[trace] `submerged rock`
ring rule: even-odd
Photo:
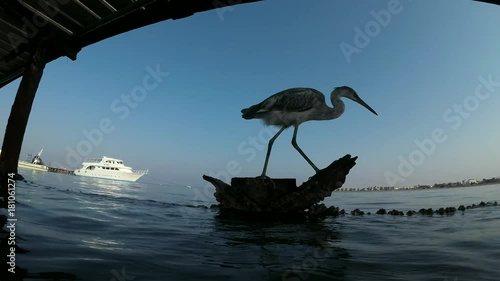
[[[425,209],[423,208],[421,209],[420,209],[418,213],[424,215],[433,215],[433,213],[434,213],[432,208]]]
[[[306,209],[306,212],[311,215],[316,215],[320,216],[325,215],[326,211],[327,211],[327,207],[323,204],[318,204],[320,205],[314,205],[312,206],[308,209]]]
[[[339,216],[340,214],[339,208],[337,207],[331,206],[327,208],[327,215],[330,216]]]
[[[456,212],[457,209],[454,207],[448,207],[446,208],[445,209],[445,213],[447,214],[451,214],[455,212]]]
[[[444,208],[440,208],[436,210],[435,211],[436,214],[444,215],[445,213],[445,209]]]
[[[408,210],[410,211],[407,211],[406,215],[408,216],[412,216],[416,214],[417,214],[417,212],[413,210]]]
[[[401,211],[400,211],[393,209],[393,210],[388,212],[387,214],[396,216],[398,215],[402,216],[405,214]]]
[[[352,211],[351,210],[351,215],[356,215],[354,216],[359,215],[364,215],[364,211],[361,211],[361,210],[357,208],[358,209],[356,209]]]

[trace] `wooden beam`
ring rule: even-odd
[[[7,124],[0,156],[0,178],[3,179],[6,174],[13,173],[17,174],[17,167],[25,132],[32,106],[38,86],[42,76],[44,68],[47,62],[46,53],[47,55],[47,39],[41,39],[32,52],[25,67],[25,71],[16,95]],[[2,196],[4,194],[6,187],[3,181],[0,184]]]
[[[500,5],[499,1],[497,0],[475,0],[473,1],[480,2],[481,2],[493,4]]]
[[[18,161],[25,132],[35,95],[47,61],[48,40],[47,37],[40,37],[37,45],[31,52],[28,60],[25,66],[25,70],[13,104],[6,128],[2,149],[0,156],[0,198],[0,208],[7,208],[11,203],[9,195],[15,199],[15,194],[9,194],[8,189],[12,179],[8,174],[15,174],[14,180],[20,178],[17,174]],[[16,241],[16,245],[9,245],[7,241],[9,236],[0,231],[0,280],[23,280],[26,274],[26,270],[14,264],[8,264],[12,260],[7,254],[12,254],[25,252]],[[0,221],[3,221],[2,230],[7,222],[7,217],[0,217]],[[11,192],[15,191],[15,187]]]

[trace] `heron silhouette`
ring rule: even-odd
[[[280,130],[269,140],[267,153],[263,170],[261,177],[266,177],[266,173],[269,159],[273,144],[277,137],[288,127],[294,126],[294,131],[292,141],[292,145],[312,167],[318,174],[319,170],[305,154],[297,144],[296,139],[299,125],[307,121],[314,120],[330,120],[335,119],[341,116],[345,110],[345,105],[341,98],[344,97],[352,100],[360,104],[376,115],[378,115],[368,104],[363,101],[353,89],[347,86],[335,87],[330,96],[333,108],[329,107],[325,102],[325,96],[320,92],[311,88],[292,88],[276,93],[263,101],[248,108],[241,110],[243,119],[262,119],[266,125],[270,125],[281,126]]]

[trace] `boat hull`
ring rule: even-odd
[[[21,168],[34,170],[39,171],[43,171],[47,172],[48,171],[48,167],[44,165],[35,164],[23,161],[19,161],[18,164],[18,168]]]
[[[81,176],[97,178],[113,180],[127,181],[134,182],[144,175],[145,174],[129,173],[115,173],[103,171],[90,171],[78,169],[74,171],[74,175]]]

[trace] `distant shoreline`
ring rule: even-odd
[[[500,178],[493,178],[489,179],[484,179],[481,181],[469,180],[465,180],[461,182],[439,183],[431,185],[422,185],[401,187],[387,186],[378,186],[362,188],[340,188],[334,191],[337,192],[372,192],[395,191],[410,191],[414,190],[437,189],[449,188],[470,187],[488,185],[500,184]]]

